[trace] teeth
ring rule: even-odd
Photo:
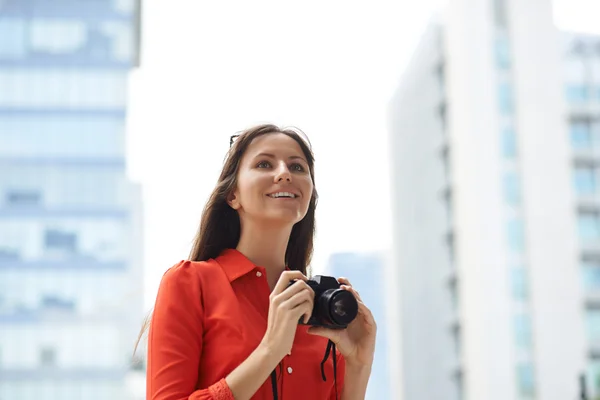
[[[288,192],[278,192],[276,193],[270,194],[269,196],[273,198],[284,197],[295,198],[296,196],[295,194]]]

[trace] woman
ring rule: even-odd
[[[317,194],[314,185],[314,159],[310,148],[296,131],[269,125],[261,125],[245,131],[232,144],[217,185],[207,203],[189,260],[177,263],[164,274],[159,287],[148,339],[147,399],[159,400],[328,399],[364,399],[374,355],[376,325],[373,316],[346,278],[339,279],[343,289],[351,292],[359,302],[358,317],[344,330],[299,326],[300,317],[307,321],[313,310],[314,291],[306,284],[306,270],[312,254]],[[330,359],[330,343],[335,345]]]

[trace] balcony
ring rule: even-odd
[[[117,1],[95,1],[63,0],[58,3],[44,0],[4,0],[0,5],[0,13],[7,17],[47,18],[85,18],[89,20],[118,19],[122,19],[133,20],[139,11],[139,0],[130,0],[125,7],[117,7]]]
[[[596,166],[600,165],[600,148],[596,147],[587,147],[583,148],[573,148],[572,150],[573,160],[576,165],[582,165]]]
[[[34,207],[4,207],[0,209],[0,218],[57,218],[92,218],[105,219],[109,218],[120,219],[126,219],[130,214],[128,210],[115,208],[94,208],[76,207],[62,208]]]
[[[66,258],[59,260],[38,259],[36,260],[11,259],[0,259],[0,269],[15,269],[20,271],[31,270],[77,270],[100,271],[108,270],[115,271],[122,271],[127,269],[128,261],[124,260],[99,260],[90,256],[88,257],[78,257]]]
[[[569,115],[573,118],[588,118],[586,117],[599,118],[600,116],[600,102],[594,102],[586,101],[588,102],[574,103],[567,104],[567,108]]]
[[[23,381],[37,381],[43,379],[61,381],[83,381],[106,380],[111,380],[120,381],[124,379],[127,373],[126,368],[82,368],[78,367],[66,368],[39,367],[31,368],[9,368],[5,367],[0,369],[0,382],[4,381],[8,382]]]

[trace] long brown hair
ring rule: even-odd
[[[304,134],[296,128],[281,128],[272,124],[263,124],[248,129],[239,135],[234,136],[238,138],[232,144],[226,156],[223,168],[216,185],[203,210],[199,227],[194,239],[189,259],[193,261],[205,261],[216,258],[225,249],[236,248],[239,241],[241,232],[239,215],[236,210],[232,209],[227,202],[227,197],[235,190],[237,183],[237,178],[241,160],[251,142],[257,137],[267,134],[284,134],[295,140],[299,145],[307,160],[314,189],[310,201],[308,211],[304,218],[293,226],[288,243],[285,256],[285,261],[288,268],[300,271],[306,275],[313,253],[313,242],[315,230],[315,213],[318,197],[314,182],[314,156],[307,138],[303,139]],[[134,349],[134,354],[141,339],[150,322],[150,314],[145,320]]]

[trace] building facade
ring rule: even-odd
[[[387,260],[384,255],[375,253],[336,253],[330,256],[325,272],[326,275],[333,276],[337,278],[342,277],[348,278],[372,313],[377,323],[377,332],[375,358],[367,391],[367,400],[392,399],[388,362],[387,341],[387,326],[385,307],[385,281],[384,270]]]
[[[126,375],[143,311],[141,189],[126,178],[125,139],[128,75],[139,63],[140,2],[135,0],[75,1],[8,0],[0,2],[0,399],[126,399]]]
[[[393,300],[400,305],[396,313],[401,340],[392,365],[398,398],[559,400],[579,397],[581,375],[587,376],[588,395],[600,395],[598,373],[600,333],[600,197],[598,176],[600,128],[600,37],[559,32],[553,22],[552,1],[496,0],[492,1],[454,2],[430,25],[412,59],[390,104],[390,147],[393,166],[394,260],[389,273],[401,289]]]

